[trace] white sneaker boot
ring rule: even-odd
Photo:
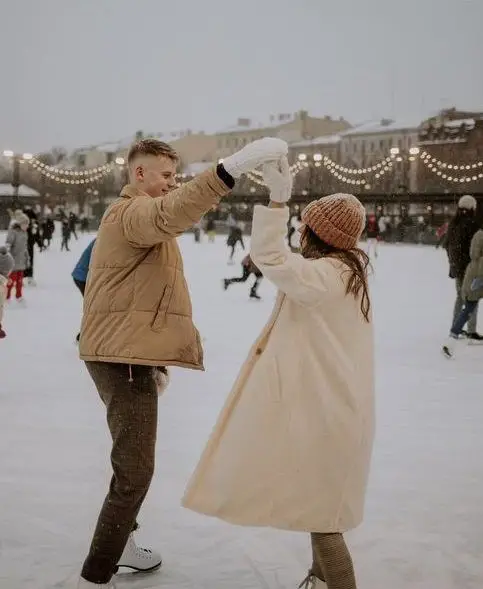
[[[78,588],[76,589],[116,589],[115,585],[112,581],[108,583],[102,584],[98,584],[92,583],[86,580],[81,577],[79,581]]]
[[[140,572],[149,572],[158,569],[162,564],[162,559],[160,554],[148,549],[142,548],[137,546],[132,533],[131,533],[127,542],[126,546],[117,566],[118,568],[125,567]]]

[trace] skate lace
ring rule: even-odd
[[[309,570],[308,574],[303,580],[298,587],[298,589],[310,589],[314,587],[315,585],[315,577],[311,570]]]
[[[142,558],[150,558],[152,554],[152,550],[146,548],[140,547],[135,543],[134,542],[135,548],[135,550],[138,556]]]

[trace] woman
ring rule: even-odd
[[[442,348],[443,354],[449,358],[453,357],[457,341],[462,335],[464,326],[471,321],[477,309],[479,300],[483,297],[483,229],[479,229],[473,236],[470,247],[470,261],[466,269],[462,283],[461,290],[461,297],[464,304],[459,314],[455,316],[448,340]],[[469,342],[476,343],[480,340],[475,338],[470,338]],[[474,329],[469,330],[476,332],[476,323]]]
[[[21,213],[15,217],[8,231],[6,239],[6,246],[14,261],[14,266],[9,278],[7,286],[7,300],[10,300],[13,288],[15,288],[15,296],[17,301],[23,303],[23,284],[24,272],[30,263],[28,252],[28,237],[27,232],[30,220],[25,214]]]
[[[279,163],[264,166],[264,180],[270,191],[271,205],[255,207],[250,255],[263,274],[279,288],[279,295],[270,319],[252,349],[242,369],[182,500],[185,507],[240,525],[269,527],[311,533],[313,561],[309,574],[301,584],[308,588],[354,589],[356,585],[352,564],[342,533],[357,526],[362,521],[365,495],[372,449],[374,426],[373,331],[367,279],[368,256],[356,246],[365,225],[365,212],[360,202],[352,195],[336,194],[310,203],[302,215],[301,255],[290,253],[284,244],[289,213],[286,203],[290,197],[292,180],[286,158]]]
[[[9,275],[14,266],[14,261],[12,256],[8,252],[6,247],[2,246],[0,248],[0,339],[6,338],[6,334],[2,327],[2,323],[5,299],[6,299],[6,291]]]

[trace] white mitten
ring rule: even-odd
[[[285,203],[290,199],[292,191],[293,178],[288,161],[286,156],[284,156],[277,162],[265,163],[262,169],[263,173],[263,179],[270,192],[270,199],[275,202],[280,203]]]
[[[260,165],[268,161],[276,161],[288,153],[288,144],[283,140],[276,138],[267,137],[248,144],[239,151],[223,159],[223,165],[226,171],[234,178],[238,178],[243,174],[254,169]]]
[[[158,394],[158,396],[161,396],[169,385],[170,379],[168,368],[164,367],[153,367],[153,378],[155,382]]]

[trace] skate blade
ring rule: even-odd
[[[452,354],[447,346],[443,346],[441,350],[441,352],[445,358],[449,359],[453,359],[453,354]]]

